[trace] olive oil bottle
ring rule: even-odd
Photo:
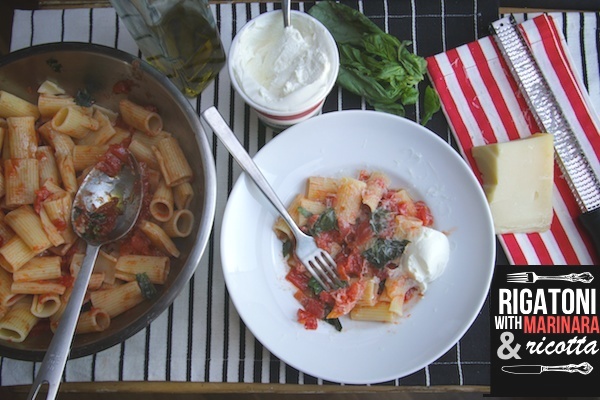
[[[170,79],[186,96],[195,97],[215,78],[225,64],[226,58],[218,30],[207,0],[110,0],[113,6],[124,24],[138,45],[146,60]]]

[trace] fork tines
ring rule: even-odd
[[[507,282],[527,282],[532,281],[531,273],[529,272],[522,272],[518,273],[513,273],[507,274]]]
[[[308,262],[307,268],[311,274],[325,290],[333,290],[344,286],[344,283],[339,278],[337,274],[337,267],[335,262],[329,253],[325,251],[319,251],[313,258],[312,260]]]

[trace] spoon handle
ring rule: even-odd
[[[94,265],[99,252],[100,246],[88,244],[85,256],[82,263],[82,266],[74,282],[73,288],[64,312],[61,317],[57,328],[42,362],[40,369],[33,383],[27,398],[28,400],[33,399],[38,395],[39,390],[44,383],[48,383],[48,393],[46,399],[55,399],[57,395],[62,376],[68,356],[70,352],[72,342],[83,301]]]
[[[291,0],[282,0],[282,7],[284,22],[284,27],[289,27],[291,24]]]

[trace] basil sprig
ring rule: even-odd
[[[382,268],[389,262],[402,255],[406,246],[409,242],[408,240],[400,240],[381,238],[377,238],[371,246],[361,254],[373,265],[378,268]]]
[[[367,102],[377,110],[403,116],[405,115],[405,106],[417,104],[419,98],[418,84],[425,79],[427,63],[424,58],[415,54],[409,50],[411,41],[402,41],[382,30],[366,16],[353,8],[331,1],[322,1],[310,8],[308,12],[326,26],[336,41],[340,55],[340,67],[337,82],[340,86],[357,95],[364,97]],[[434,113],[440,109],[437,93],[432,89],[425,93],[423,117],[420,124],[425,125]]]

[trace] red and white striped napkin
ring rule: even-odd
[[[479,178],[479,172],[471,153],[472,146],[508,141],[527,136],[540,131],[519,90],[493,38],[490,36],[428,58],[428,72],[432,83],[439,94],[444,112],[463,156]],[[600,123],[581,79],[573,65],[564,37],[550,15],[544,14],[517,25],[525,37],[539,66],[545,76],[573,129],[595,173],[600,177]],[[542,233],[500,235],[499,240],[512,264],[519,265],[551,265],[560,264],[579,265],[600,264],[600,256],[596,254],[591,240],[577,219],[579,208],[559,168],[555,164],[555,179],[553,191],[554,216],[550,230]]]

